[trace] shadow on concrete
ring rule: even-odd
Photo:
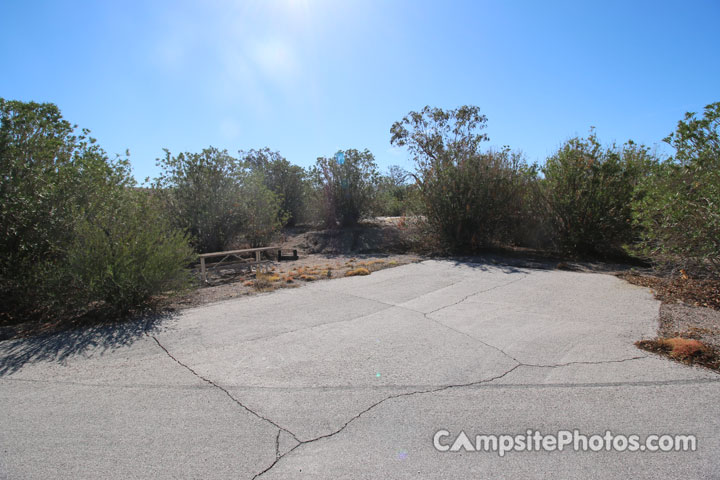
[[[543,263],[524,260],[516,261],[516,260],[493,255],[483,255],[481,256],[469,256],[444,258],[434,258],[437,260],[444,260],[452,262],[455,266],[467,268],[480,271],[500,271],[505,274],[524,273],[524,269],[549,269],[553,267]]]
[[[521,254],[514,256],[506,254],[487,253],[473,256],[457,256],[445,258],[439,257],[434,259],[451,261],[456,265],[486,271],[492,269],[499,269],[505,273],[519,273],[523,270],[560,270],[591,273],[602,273],[614,275],[638,268],[634,265],[587,260],[583,261],[577,260],[564,260],[558,257]]]
[[[0,377],[8,375],[18,371],[26,365],[38,362],[54,362],[61,363],[68,357],[90,351],[102,353],[131,345],[145,335],[159,331],[162,322],[171,317],[171,313],[145,315],[125,322],[109,323],[82,327],[57,333],[36,335],[31,337],[8,340],[0,342]]]

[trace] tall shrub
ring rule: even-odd
[[[635,235],[631,224],[631,207],[634,191],[639,182],[650,173],[656,161],[647,148],[630,141],[620,147],[614,145],[604,148],[592,131],[587,139],[574,138],[566,142],[555,154],[548,158],[542,170],[544,175],[543,190],[556,245],[563,250],[577,253],[602,255],[622,253],[625,246],[633,241]]]
[[[350,149],[343,152],[343,158],[339,162],[338,157],[328,158],[324,157],[318,158],[315,166],[309,171],[316,187],[316,199],[320,216],[324,224],[329,227],[339,226],[343,227],[355,225],[364,216],[369,214],[373,209],[379,176],[374,157],[368,149],[361,151]]]
[[[245,177],[241,191],[242,231],[243,238],[253,247],[267,246],[286,222],[289,215],[282,208],[282,199],[267,188],[262,172],[254,172]]]
[[[720,277],[720,101],[705,107],[703,116],[699,118],[693,113],[687,113],[682,121],[678,122],[677,130],[664,140],[676,150],[675,156],[669,159],[658,168],[656,174],[645,179],[639,187],[637,199],[633,205],[634,222],[641,232],[641,239],[632,251],[648,258],[661,265],[695,270],[698,273],[709,273]]]
[[[279,198],[281,210],[286,214],[285,224],[291,226],[306,219],[307,215],[306,197],[307,192],[306,183],[306,172],[302,167],[292,164],[278,153],[267,148],[258,150],[240,151],[240,158],[252,172],[262,175],[264,183]]]
[[[241,202],[244,171],[240,162],[225,151],[210,147],[199,153],[184,152],[174,156],[166,149],[164,158],[158,159],[158,165],[161,169],[161,174],[154,182],[156,193],[165,199],[168,213],[174,225],[188,232],[192,238],[197,250],[202,253],[224,250],[241,233],[243,222],[243,212]]]
[[[397,165],[393,165],[388,168],[387,173],[379,177],[377,195],[374,214],[378,216],[398,216],[415,214],[419,212],[418,203],[417,187],[414,182],[410,182],[411,178],[409,173]]]
[[[74,309],[81,310],[92,302],[103,302],[102,306],[116,314],[123,315],[135,308],[151,303],[157,295],[181,291],[190,285],[190,276],[187,267],[195,256],[185,233],[172,227],[158,201],[146,192],[125,190],[115,202],[104,205],[100,214],[90,218],[86,216],[80,219],[76,227],[75,236],[68,251],[67,266],[64,279],[74,290]]]
[[[534,181],[536,169],[528,166],[521,155],[506,148],[499,151],[482,151],[481,144],[489,138],[483,133],[487,120],[477,106],[464,106],[454,110],[425,107],[421,112],[412,112],[391,127],[391,144],[408,148],[416,164],[415,178],[424,204],[424,211],[429,225],[442,245],[451,250],[468,251],[513,239],[515,227],[520,224],[523,216],[523,190],[528,182]]]
[[[267,187],[267,182],[261,169],[249,168],[244,163],[229,155],[226,151],[210,147],[199,153],[182,153],[174,157],[166,150],[166,156],[158,161],[163,173],[154,181],[155,194],[163,198],[173,224],[189,233],[197,250],[201,253],[227,250],[238,241],[246,241],[255,246],[266,245],[287,219],[282,207],[282,200]]]
[[[185,278],[188,248],[185,239],[170,228],[160,228],[157,222],[141,240],[122,231],[120,218],[130,218],[139,225],[154,221],[148,209],[138,207],[135,196],[128,194],[134,184],[127,159],[109,159],[85,129],[77,133],[76,128],[64,119],[56,105],[0,100],[0,301],[4,307],[1,313],[5,322],[79,314],[94,306],[123,312],[143,305],[154,295],[174,286],[179,279]],[[106,268],[101,272],[99,266],[107,267],[109,261],[103,254],[109,247],[117,252],[114,262],[137,265],[136,281],[151,276],[157,280],[134,295],[128,290],[137,290],[133,280],[116,286],[115,294],[107,295],[96,287],[105,282]],[[172,254],[151,273],[142,262],[157,260],[160,251]],[[151,246],[140,255],[134,246],[141,243]]]

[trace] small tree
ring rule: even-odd
[[[267,148],[258,150],[240,151],[240,158],[250,170],[261,174],[267,187],[281,199],[281,209],[287,214],[285,225],[292,226],[306,218],[306,174],[303,168],[292,164],[278,153]]]
[[[429,225],[444,247],[453,250],[472,250],[494,243],[507,241],[514,225],[518,223],[523,196],[519,193],[529,178],[534,180],[535,170],[527,167],[521,155],[507,148],[497,151],[481,152],[481,144],[489,138],[483,133],[487,120],[477,106],[464,106],[454,110],[425,107],[421,112],[412,112],[391,127],[391,144],[407,147],[416,164],[415,179],[424,203],[424,211]]]
[[[694,113],[687,113],[682,121],[678,122],[677,130],[664,140],[676,150],[675,156],[669,159],[658,168],[656,174],[645,179],[639,187],[637,199],[633,204],[633,216],[635,225],[640,228],[641,238],[633,252],[638,253],[661,265],[678,267],[720,275],[720,101],[705,107],[704,116],[698,119]]]
[[[316,193],[321,217],[326,226],[331,227],[339,226],[343,227],[355,225],[364,216],[370,213],[373,209],[379,176],[374,157],[369,150],[360,151],[351,149],[343,152],[343,161],[339,162],[336,157],[329,158],[323,157],[318,158],[315,166],[311,169],[310,174],[316,186]]]

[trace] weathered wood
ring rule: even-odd
[[[282,250],[278,249],[277,254],[277,261],[279,262],[285,260],[298,260],[298,254],[296,249],[292,250],[292,252],[293,252],[291,256],[285,255],[282,254]]]
[[[243,253],[250,253],[260,251],[275,250],[279,247],[259,247],[257,248],[253,248],[237,250],[229,251],[216,252],[201,254],[198,256],[201,258],[207,258],[216,256],[227,255],[231,255]]]
[[[209,258],[222,256],[223,257],[220,261],[213,264],[213,268],[218,266],[225,261],[228,257],[233,256],[240,258],[238,255],[242,253],[255,253],[255,262],[250,262],[246,264],[252,269],[252,265],[257,266],[265,263],[269,263],[269,261],[263,262],[261,258],[262,251],[266,251],[275,250],[279,247],[259,247],[255,248],[237,250],[220,252],[214,252],[202,254],[198,256],[200,258],[201,274],[203,282],[207,283],[207,269],[205,260]]]

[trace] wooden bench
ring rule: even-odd
[[[273,250],[280,252],[280,247],[260,247],[258,248],[253,248],[220,252],[216,252],[201,254],[199,256],[200,260],[201,274],[203,282],[207,283],[207,277],[206,258],[223,257],[220,261],[214,264],[213,267],[217,267],[229,257],[235,257],[242,260],[241,254],[254,253],[255,255],[255,262],[247,263],[248,267],[257,266],[267,263],[270,263],[270,261],[263,262],[261,259],[262,253]]]

